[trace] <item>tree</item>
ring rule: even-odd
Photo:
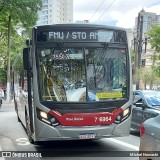
[[[22,27],[27,29],[35,25],[38,16],[37,15],[38,10],[40,10],[42,6],[42,1],[40,0],[29,0],[31,1],[25,0],[14,0],[10,1],[6,0],[1,0],[0,3],[0,14],[2,18],[7,20],[3,23],[7,22],[8,23],[7,28],[8,37],[7,61],[7,95],[11,94],[10,93],[10,65],[11,43],[11,38],[12,28],[14,29],[16,25],[21,25]],[[9,100],[9,96],[8,95],[7,100]],[[4,27],[5,29],[5,26],[1,26]]]
[[[152,67],[147,68],[149,67],[144,67],[146,68],[142,68],[141,73],[141,79],[144,83],[144,89],[146,89],[147,84],[151,90],[153,86],[153,84],[154,84],[158,82],[157,78],[158,80],[158,78]]]
[[[0,84],[4,84],[6,80],[6,74],[4,69],[2,68],[0,68]]]
[[[155,49],[156,52],[160,52],[160,26],[154,25],[153,24],[152,28],[148,33],[148,34],[150,37],[150,43],[152,48]]]
[[[7,51],[7,37],[6,18],[4,15],[0,15],[0,84],[4,84],[2,85],[6,84],[7,77],[6,75],[6,71],[7,67],[6,69],[7,53],[6,55]]]
[[[154,25],[153,24],[152,28],[148,33],[148,34],[150,37],[150,43],[152,48],[155,49],[155,50],[154,54],[151,58],[154,64],[154,66],[152,63],[152,66],[157,75],[160,77],[160,66],[156,66],[155,63],[156,61],[160,60],[160,53],[159,55],[160,51],[160,26]]]

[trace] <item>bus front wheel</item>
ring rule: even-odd
[[[25,116],[26,126],[26,130],[29,142],[32,144],[34,144],[34,141],[32,137],[32,134],[29,121],[29,116],[28,118],[27,112]]]

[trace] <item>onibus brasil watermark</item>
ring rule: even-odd
[[[42,156],[42,154],[38,152],[22,152],[16,151],[18,152],[11,151],[13,152],[0,152],[2,153],[1,156],[1,157],[5,157],[3,158],[8,157],[12,158],[15,157],[21,158],[25,157],[29,158],[30,157],[37,158],[41,158]]]

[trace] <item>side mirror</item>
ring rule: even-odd
[[[26,45],[29,46],[32,44],[32,40],[28,39],[26,41]]]
[[[141,96],[137,95],[135,95],[133,100],[133,104],[137,103],[138,102],[142,101],[142,100]]]
[[[144,103],[142,102],[138,102],[134,104],[137,106],[135,107],[139,107],[144,108]]]
[[[23,51],[23,63],[24,69],[29,71],[30,69],[31,71],[31,67],[30,56],[30,48],[24,48]]]
[[[144,105],[144,102],[142,98],[140,97],[142,96],[136,95],[135,96],[133,101],[133,105],[135,105],[137,107],[142,107],[143,109]]]

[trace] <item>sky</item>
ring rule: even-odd
[[[77,21],[89,20],[90,23],[104,24],[107,25],[116,26],[126,28],[134,28],[135,24],[135,18],[138,16],[138,12],[142,10],[142,7],[145,11],[146,12],[150,12],[155,13],[160,16],[160,0],[73,0],[73,18],[74,22]]]

